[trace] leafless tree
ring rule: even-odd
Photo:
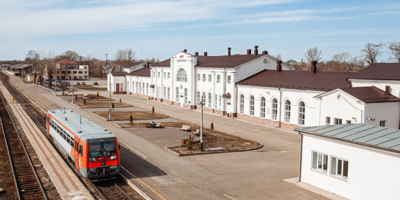
[[[82,58],[83,57],[79,55],[76,51],[68,50],[69,51],[65,51],[62,55],[58,56],[60,57],[60,60],[67,59],[74,61],[80,61]]]
[[[385,44],[381,42],[382,43],[377,44],[367,43],[361,51],[363,52],[363,56],[364,60],[368,65],[368,66],[373,64],[377,62],[377,57],[382,53],[381,49]]]
[[[308,49],[306,53],[305,52],[305,56],[308,62],[310,63],[312,61],[317,61],[319,63],[322,59],[322,52],[320,49],[319,51],[317,47],[312,48]]]
[[[389,49],[391,54],[390,59],[392,61],[398,63],[400,63],[400,40],[399,42],[393,41],[389,43]]]
[[[128,49],[117,50],[116,54],[115,55],[115,60],[114,65],[115,63],[115,67],[114,69],[118,70],[116,71],[121,71],[122,67],[133,63],[134,61],[135,63],[135,52],[131,49],[130,48]]]
[[[336,54],[334,56],[333,55],[331,60],[334,61],[341,63],[346,63],[348,59],[351,59],[351,55],[349,53],[345,52],[344,53]]]

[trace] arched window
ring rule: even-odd
[[[170,100],[170,88],[168,86],[167,92],[167,96],[168,98],[166,99]]]
[[[250,96],[250,115],[254,115],[254,96]]]
[[[265,117],[265,99],[266,98],[262,97],[260,103],[260,117]]]
[[[205,102],[206,98],[206,95],[204,91],[202,94],[202,98]]]
[[[285,103],[285,117],[284,121],[286,122],[290,122],[291,108],[291,102],[288,100],[286,100]]]
[[[185,70],[181,68],[181,70],[180,68],[177,74],[177,81],[181,81],[186,82],[187,80],[187,78]]]
[[[240,113],[244,113],[244,96],[242,93],[240,96]]]
[[[211,93],[208,93],[208,108],[211,108],[212,98],[212,97]]]
[[[299,104],[299,115],[298,124],[300,125],[304,125],[305,123],[305,104],[302,100]]]
[[[277,120],[278,105],[277,100],[275,97],[272,101],[272,118],[273,120]]]
[[[214,109],[217,110],[218,108],[217,104],[218,98],[217,100],[218,96],[216,95],[215,94],[214,105]]]
[[[201,99],[200,98],[200,92],[198,90],[197,95],[197,103],[200,103]]]

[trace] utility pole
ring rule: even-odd
[[[73,86],[74,82],[73,84],[74,78],[73,74],[74,76],[73,72],[75,71],[72,71],[72,104],[74,104],[74,84]]]
[[[109,119],[111,122],[111,112],[112,108],[111,103],[111,91],[112,93],[111,85],[112,87],[111,82],[111,76],[109,81],[108,79],[109,85],[109,93],[110,91],[109,98]],[[106,52],[106,67],[109,71],[110,74],[112,72],[110,71],[112,70],[108,69],[107,56],[108,55]]]
[[[203,151],[203,107],[205,104],[205,100],[203,95],[200,103],[199,101],[199,103],[201,106],[201,118],[200,133],[200,150]]]

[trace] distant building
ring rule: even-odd
[[[57,73],[57,79],[74,80],[85,80],[89,78],[89,65],[79,65],[77,62],[66,59],[56,63]]]
[[[357,200],[396,199],[400,199],[400,190],[397,189],[400,184],[400,131],[397,129],[393,129],[363,124],[340,124],[338,125],[330,125],[311,127],[301,127],[294,129],[301,134],[300,181],[310,184],[346,198]]]

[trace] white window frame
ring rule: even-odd
[[[227,78],[227,83],[229,83],[230,85],[231,81],[231,75],[228,75]]]
[[[349,161],[345,159],[340,158],[335,156],[331,156],[330,174],[329,172],[330,176],[331,176],[339,178],[346,180],[348,179],[349,165]],[[344,175],[345,171],[345,167],[347,168],[347,176]],[[345,162],[346,164],[347,162],[347,166],[345,166]]]
[[[188,104],[188,89],[186,88],[184,88],[184,103],[187,104]]]
[[[146,84],[146,95],[149,95],[149,91],[148,93],[149,90],[149,86],[147,82]]]
[[[206,81],[206,74],[203,74],[203,79],[202,80],[203,82]]]
[[[176,87],[176,94],[175,99],[176,97],[175,101],[178,102],[179,102],[179,87]]]
[[[177,81],[186,82],[187,82],[187,76],[186,71],[182,68],[181,67],[178,71],[177,76]]]
[[[166,87],[164,87],[164,91],[163,95],[164,93],[163,98],[166,99]]]
[[[286,100],[285,103],[285,113],[284,122],[290,123],[291,113],[291,102],[290,100]]]
[[[261,97],[260,104],[260,117],[265,118],[266,104],[266,102],[265,97]]]
[[[338,118],[334,118],[334,121],[335,125],[340,124],[342,124],[342,119]]]
[[[170,79],[170,72],[167,73],[167,78]]]
[[[208,81],[211,82],[212,80],[212,75],[210,73],[208,76]]]
[[[218,99],[218,95],[215,95],[214,102],[214,109],[217,110],[218,108],[218,103],[217,105]]]
[[[200,98],[200,91],[198,91],[197,94],[197,103],[200,103],[201,99]]]
[[[200,76],[202,75],[198,74],[197,75],[197,80],[200,81],[201,77]]]
[[[278,110],[278,103],[276,98],[275,97],[272,101],[272,106],[271,119],[273,120],[277,120]]]
[[[331,119],[330,117],[326,117],[325,119],[325,123],[326,125],[330,125],[330,120],[331,122],[330,118]]]
[[[301,125],[305,125],[305,104],[302,100],[300,103],[299,101],[298,112],[298,124]]]
[[[220,81],[220,75],[217,75],[217,79],[216,82],[219,83]]]
[[[208,108],[210,108],[211,110],[212,106],[211,108],[212,101],[212,97],[211,93],[208,93]]]
[[[328,169],[329,159],[328,155],[320,152],[314,151],[312,151],[311,160],[311,167],[314,171],[315,170],[319,171],[323,173],[327,173]]]
[[[249,107],[250,111],[249,109],[249,115],[254,116],[254,104],[255,102],[254,97],[252,94],[250,97],[250,102]]]
[[[164,78],[166,78],[166,72],[164,72]]]
[[[386,127],[386,120],[382,120],[379,122],[379,126],[382,127]]]
[[[161,74],[160,76],[160,72],[158,72],[158,78],[160,78]]]
[[[167,99],[170,100],[170,88],[168,86],[167,93]]]
[[[219,97],[219,110],[222,110],[222,98],[220,94]]]
[[[240,96],[240,111],[239,109],[240,113],[244,113],[244,96],[242,93]]]

